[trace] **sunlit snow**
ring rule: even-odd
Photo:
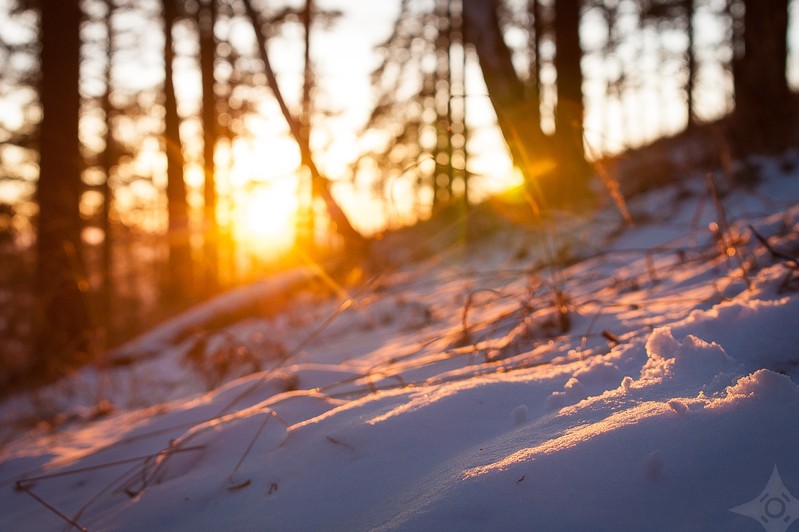
[[[636,224],[629,228],[610,205],[588,218],[558,216],[537,228],[513,226],[477,209],[472,230],[488,235],[464,245],[458,227],[435,225],[409,253],[416,261],[381,265],[368,282],[345,293],[302,290],[312,272],[293,271],[221,297],[176,318],[114,352],[108,369],[89,369],[39,392],[13,397],[0,404],[0,530],[33,531],[73,529],[104,530],[775,530],[788,528],[796,517],[787,513],[799,493],[799,241],[799,154],[787,154],[780,159],[756,159],[762,178],[755,187],[734,186],[724,174],[713,175],[724,217],[711,196],[706,176],[692,176],[666,190],[656,190],[629,202]],[[786,498],[772,501],[766,487],[776,469]],[[296,296],[288,303],[275,300],[288,291]]]

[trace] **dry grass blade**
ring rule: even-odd
[[[19,480],[16,485],[17,490],[25,492],[40,504],[52,513],[62,519],[72,527],[83,532],[88,532],[87,528],[81,525],[41,497],[32,491],[29,486],[26,485]]]
[[[473,342],[469,332],[468,319],[469,312],[473,304],[473,300],[475,295],[482,292],[488,292],[497,295],[501,295],[499,291],[492,289],[486,289],[484,288],[471,291],[467,294],[467,296],[462,313],[461,322],[462,327],[461,336],[458,341],[459,346],[471,345]]]
[[[139,476],[138,465],[119,476],[108,486],[100,491],[93,497],[76,513],[74,517],[70,517],[32,490],[33,483],[51,480],[63,477],[105,469],[133,463],[137,464],[142,463],[146,464],[156,457],[167,453],[199,450],[201,447],[196,446],[179,449],[170,449],[154,454],[113,461],[101,464],[79,468],[42,475],[25,477],[16,481],[15,489],[26,493],[48,510],[66,522],[72,527],[82,531],[89,530],[77,522],[88,507],[101,496],[111,490],[112,486],[128,478],[132,472],[136,472],[136,476]]]
[[[229,476],[228,480],[233,485],[228,489],[235,490],[248,486],[250,482],[249,478],[243,482],[245,483],[233,484],[233,480],[238,471],[245,460],[250,453],[266,426],[270,419],[277,415],[273,410],[269,410],[257,430],[250,442]]]
[[[733,258],[741,272],[742,276],[747,288],[751,288],[751,281],[740,253],[735,242],[730,237],[730,226],[727,215],[713,177],[712,173],[707,173],[706,177],[708,188],[713,198],[716,209],[718,221],[718,236],[724,255],[729,258]]]

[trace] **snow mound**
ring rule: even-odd
[[[672,329],[668,327],[659,327],[653,331],[646,342],[647,361],[641,371],[640,384],[656,385],[668,380],[675,381],[685,385],[694,382],[712,384],[719,380],[723,380],[728,373],[740,371],[739,365],[724,350],[719,344],[707,342],[689,333],[682,342],[674,338]]]

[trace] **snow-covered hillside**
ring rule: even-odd
[[[587,219],[555,218],[542,230],[507,225],[465,247],[443,233],[427,235],[428,258],[380,273],[367,284],[327,297],[297,289],[310,273],[294,271],[217,299],[158,328],[115,353],[116,365],[101,371],[88,370],[36,394],[13,398],[1,405],[0,530],[272,530],[786,530],[799,516],[799,175],[799,155],[782,158],[753,161],[763,178],[752,187],[732,186],[724,175],[700,176],[638,198],[629,205],[637,224],[629,228],[610,206]],[[298,294],[283,311],[252,315],[212,329],[213,318],[239,308],[265,308],[289,288]],[[45,418],[31,430],[30,419]]]

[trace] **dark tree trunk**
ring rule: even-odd
[[[745,51],[744,38],[744,23],[742,14],[743,10],[743,0],[728,0],[726,12],[729,16],[731,29],[730,36],[732,51],[732,56],[730,64],[730,68],[733,78],[733,95],[737,101],[744,92],[743,81],[744,76],[742,68],[743,64]]]
[[[746,0],[745,4],[744,25],[744,53],[736,70],[736,115],[740,130],[737,139],[738,148],[743,151],[778,150],[785,148],[789,141],[790,125],[790,93],[786,77],[788,0]]]
[[[541,83],[541,69],[542,65],[541,56],[541,45],[543,40],[544,26],[542,5],[540,0],[528,0],[528,24],[531,34],[529,38],[529,89],[532,100],[539,102],[539,105],[533,107],[532,111],[531,120],[539,125],[541,120],[540,107]]]
[[[540,106],[538,95],[529,96],[529,89],[519,78],[512,63],[510,50],[504,40],[499,22],[497,0],[464,0],[464,21],[467,41],[475,47],[490,98],[497,115],[499,125],[515,164],[523,173],[533,196],[542,208],[580,208],[590,196],[588,188],[589,169],[585,161],[582,144],[583,125],[582,78],[580,67],[581,52],[579,40],[579,2],[558,0],[555,4],[556,9],[560,7],[556,29],[558,84],[558,106],[556,110],[557,132],[554,139],[543,134],[540,123],[535,120]]]
[[[202,85],[202,104],[204,179],[204,249],[203,256],[205,293],[214,293],[218,285],[218,247],[219,235],[216,214],[217,200],[214,155],[218,138],[217,123],[214,66],[217,44],[214,33],[216,18],[216,0],[207,0],[199,5],[198,22],[201,79]]]
[[[531,183],[541,175],[537,170],[539,161],[548,156],[547,141],[539,124],[530,119],[535,114],[540,102],[528,98],[526,86],[519,78],[513,66],[510,50],[504,41],[498,17],[496,0],[463,0],[463,13],[466,41],[474,46],[493,107],[497,115],[498,123],[509,149],[514,163]]]
[[[694,96],[694,90],[696,83],[696,73],[695,34],[694,20],[695,10],[694,0],[683,0],[683,8],[686,20],[686,34],[687,38],[686,57],[687,77],[685,90],[686,94],[687,114],[687,124],[689,128],[694,126],[696,122]]]
[[[189,233],[188,207],[184,174],[184,160],[179,133],[180,121],[177,110],[177,104],[173,78],[174,49],[173,45],[172,30],[177,17],[177,10],[176,0],[163,0],[165,51],[164,105],[165,109],[164,137],[167,159],[167,185],[166,190],[168,206],[169,273],[163,292],[166,298],[171,300],[184,299],[186,294],[192,294],[192,264]]]
[[[101,99],[101,106],[104,116],[106,130],[105,135],[105,146],[100,156],[100,165],[105,177],[101,187],[103,202],[101,213],[101,228],[104,235],[101,262],[103,284],[101,292],[100,313],[107,335],[112,322],[111,315],[113,280],[113,258],[112,253],[113,245],[111,217],[111,207],[113,200],[113,193],[111,185],[111,175],[112,169],[116,162],[116,145],[113,132],[112,121],[113,106],[111,102],[111,86],[114,45],[114,38],[112,24],[112,20],[115,7],[113,0],[106,0],[107,13],[105,19],[106,33],[106,66],[104,74],[105,90]]]
[[[555,0],[555,21],[554,25],[556,46],[555,66],[557,73],[557,105],[555,110],[556,142],[557,184],[548,188],[551,201],[558,205],[567,205],[584,197],[587,193],[587,181],[590,169],[586,163],[583,142],[583,124],[584,106],[582,90],[583,78],[581,67],[582,52],[579,31],[581,2],[573,0]]]
[[[40,170],[37,192],[39,211],[37,243],[38,257],[36,277],[43,316],[42,327],[33,363],[35,369],[49,376],[65,362],[74,361],[88,350],[89,316],[86,303],[86,285],[81,256],[81,223],[79,204],[82,187],[81,174],[83,166],[78,135],[80,101],[79,84],[81,13],[78,0],[60,0],[41,3],[41,69],[40,100],[43,111],[39,140]]]
[[[314,4],[313,0],[307,0],[302,15],[302,21],[304,32],[304,68],[300,118],[300,132],[304,143],[310,144],[312,108],[313,76],[313,70],[311,56],[311,38]],[[299,187],[301,191],[308,191],[305,198],[301,198],[300,206],[303,211],[298,218],[298,239],[304,248],[311,250],[315,247],[315,218],[314,205],[316,197],[312,185]]]

